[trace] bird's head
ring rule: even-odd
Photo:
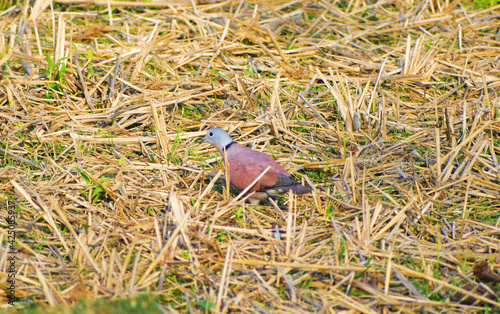
[[[207,143],[211,144],[215,147],[220,151],[222,151],[222,148],[231,143],[232,142],[231,138],[227,132],[220,128],[212,128],[207,131],[206,135],[202,140],[200,143]]]

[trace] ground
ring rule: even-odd
[[[351,311],[364,313],[468,311],[496,312],[500,306],[498,296],[500,180],[500,34],[500,7],[496,2],[436,1],[190,1],[139,2],[64,0],[49,2],[38,0],[22,6],[13,1],[0,1],[0,159],[0,240],[0,283],[3,309],[37,313],[60,312],[257,312],[286,313]],[[288,195],[253,206],[244,202],[226,180],[221,156],[212,146],[199,143],[209,127],[224,127],[238,143],[269,154],[298,180],[314,190],[308,195]]]

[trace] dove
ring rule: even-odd
[[[226,164],[228,163],[229,174],[229,178],[232,185],[241,191],[245,189],[269,166],[270,168],[248,191],[249,196],[248,199],[252,204],[256,204],[261,200],[267,199],[269,197],[274,197],[292,190],[297,194],[305,194],[311,192],[311,189],[302,185],[290,176],[288,172],[270,156],[262,152],[256,151],[241,145],[233,141],[227,132],[220,128],[212,128],[207,131],[206,135],[200,143],[208,143],[214,146],[220,153],[223,157]],[[228,155],[226,161],[225,151]]]

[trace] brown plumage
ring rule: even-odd
[[[245,189],[269,166],[271,167],[265,174],[248,192],[253,194],[248,198],[253,204],[270,196],[276,196],[292,190],[297,194],[306,194],[312,190],[302,185],[292,178],[288,172],[272,158],[268,155],[264,153],[250,149],[232,141],[229,135],[223,130],[219,128],[213,128],[208,131],[202,142],[208,142],[218,149],[224,158],[224,150],[227,150],[227,160],[224,161],[229,163],[229,175],[231,184],[241,191]]]

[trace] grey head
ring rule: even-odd
[[[204,143],[204,142],[212,144],[215,147],[221,152],[222,152],[223,147],[227,146],[233,142],[231,138],[227,132],[220,128],[212,128],[208,130],[206,135],[200,143]]]

